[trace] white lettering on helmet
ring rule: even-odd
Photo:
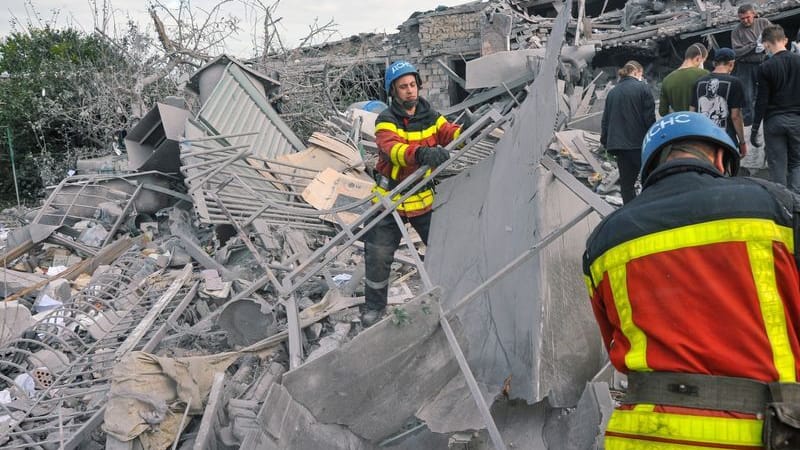
[[[676,124],[683,124],[691,122],[691,118],[690,114],[681,113],[677,114],[673,114],[661,119],[652,126],[645,137],[644,145],[647,145],[652,138],[669,127]]]
[[[392,74],[396,73],[399,70],[403,68],[411,66],[411,64],[407,62],[403,61],[405,62],[396,63],[395,65],[391,66]]]

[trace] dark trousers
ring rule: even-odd
[[[734,68],[733,75],[740,79],[743,85],[745,97],[745,103],[742,109],[744,126],[752,126],[754,107],[757,94],[758,70],[761,63],[749,63],[737,61]]]
[[[771,181],[784,185],[794,192],[800,194],[800,133],[800,114],[776,114],[765,119],[764,124],[765,153],[769,168],[769,172]]]
[[[620,186],[623,203],[627,203],[635,198],[636,194],[635,187],[635,183],[641,169],[641,154],[639,150],[625,150],[612,149],[608,150],[616,159],[620,177]]]
[[[365,242],[365,293],[366,305],[368,309],[380,310],[386,307],[390,273],[395,251],[399,248],[402,234],[392,214],[380,220],[367,234]],[[428,212],[420,216],[403,219],[412,225],[419,235],[423,242],[427,245],[429,231],[432,212]]]

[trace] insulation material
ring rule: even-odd
[[[177,431],[177,422],[189,404],[189,414],[202,414],[216,372],[222,372],[240,356],[240,352],[230,352],[207,356],[171,359],[140,352],[132,352],[115,366],[104,418],[103,430],[120,441],[127,442],[142,436],[152,447],[145,448],[166,448],[165,444],[171,443]]]
[[[358,219],[359,215],[365,211],[370,204],[362,201],[371,195],[374,184],[371,180],[343,174],[329,168],[319,173],[305,189],[302,194],[303,199],[311,205],[320,210],[327,210],[343,208],[360,203],[362,204],[337,214],[326,214],[321,217],[325,220],[337,223],[337,217],[345,223],[349,224]]]

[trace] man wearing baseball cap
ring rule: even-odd
[[[745,91],[742,82],[737,78],[731,75],[735,65],[735,53],[732,49],[723,47],[716,50],[712,59],[714,67],[713,72],[698,79],[693,90],[690,110],[698,112],[709,118],[718,126],[724,129],[737,146],[742,157],[747,154],[747,145],[744,135],[743,109],[746,101]]]

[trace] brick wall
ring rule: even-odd
[[[420,45],[420,53],[421,59],[417,63],[422,79],[424,88],[423,94],[435,107],[440,109],[450,105],[450,78],[445,70],[436,62],[437,58],[448,63],[451,59],[463,56],[468,58],[480,55],[481,39],[481,11],[466,10],[462,12],[448,12],[436,13],[419,18],[418,34]]]

